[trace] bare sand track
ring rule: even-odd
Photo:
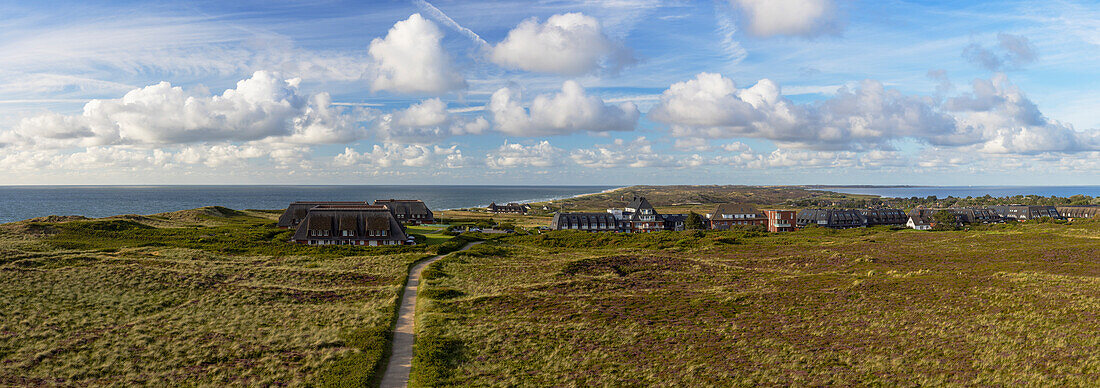
[[[427,266],[447,255],[439,255],[420,262],[415,265],[410,269],[407,282],[403,291],[396,324],[393,335],[391,354],[380,384],[382,388],[406,387],[409,380],[415,340],[415,309],[417,298],[417,290],[420,282],[421,274]],[[460,251],[465,250],[481,242],[476,242],[465,245]]]

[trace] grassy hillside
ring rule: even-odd
[[[273,227],[277,212],[241,211],[213,207],[149,216],[122,216],[93,220],[76,217],[54,217],[0,225],[0,355],[0,386],[23,385],[299,385],[307,383],[353,386],[371,382],[385,351],[397,294],[410,263],[433,254],[428,246],[372,248],[344,246],[303,246],[287,243],[290,232]]]
[[[1100,367],[1099,297],[1095,290],[1100,281],[1100,223],[1068,224],[1008,224],[955,232],[895,231],[877,228],[836,231],[818,229],[780,234],[741,231],[713,232],[664,232],[642,235],[593,234],[566,231],[534,236],[511,236],[434,264],[422,291],[430,296],[419,331],[415,381],[421,386],[458,385],[491,386],[603,386],[858,385],[1091,385]]]

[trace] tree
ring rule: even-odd
[[[934,230],[959,230],[958,220],[956,215],[946,210],[941,210],[934,213],[932,217],[933,227]]]
[[[705,225],[702,219],[702,217],[698,214],[690,211],[685,221],[685,229],[692,230],[700,230],[705,229]]]

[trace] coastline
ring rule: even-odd
[[[506,202],[513,202],[523,204],[527,204],[560,200],[576,198],[585,196],[603,194],[631,187],[634,186],[624,186],[620,187],[615,187],[596,192],[582,193],[569,196],[560,196],[543,198],[509,201]],[[480,204],[464,208],[469,208],[488,207],[489,204]],[[449,211],[459,209],[465,209],[463,208],[452,208],[450,209],[440,209],[443,211]]]

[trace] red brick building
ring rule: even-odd
[[[743,204],[719,204],[715,210],[706,215],[710,229],[726,230],[734,226],[757,225],[766,226],[768,219],[764,214],[751,205]]]
[[[764,210],[764,212],[767,217],[767,227],[770,232],[789,232],[795,230],[795,220],[797,211],[793,210]]]

